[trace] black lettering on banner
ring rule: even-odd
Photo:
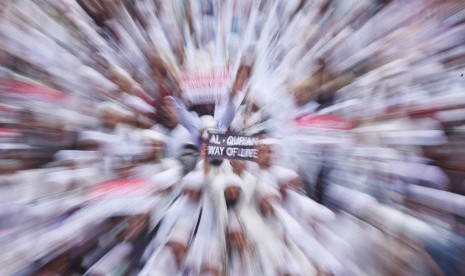
[[[255,161],[258,157],[258,151],[257,147],[258,143],[258,137],[252,136],[230,135],[209,133],[207,149],[207,158],[223,159],[227,159],[246,160]]]

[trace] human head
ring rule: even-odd
[[[162,134],[156,131],[147,129],[142,131],[142,136],[144,141],[145,147],[146,145],[147,159],[150,161],[154,161],[160,159],[164,152],[164,146],[166,142],[166,137]]]
[[[187,174],[193,170],[194,170],[196,165],[198,161],[199,153],[198,149],[196,145],[192,143],[188,143],[184,145],[181,155],[177,158],[183,166],[183,170],[184,174]]]
[[[227,234],[227,240],[229,249],[234,250],[241,252],[244,250],[245,246],[245,240],[244,229],[235,212],[230,212],[228,222],[226,236]]]
[[[246,165],[245,161],[241,160],[230,160],[231,165],[234,173],[240,176],[241,174],[245,169]]]
[[[274,209],[273,205],[278,201],[280,200],[280,196],[277,190],[274,189],[268,186],[263,185],[259,189],[257,193],[257,201],[258,207],[260,211],[265,217],[270,216],[274,214]]]
[[[99,104],[98,109],[102,122],[103,126],[110,129],[114,129],[118,123],[120,123],[124,119],[127,114],[124,109],[117,105],[111,102],[103,102]]]
[[[191,236],[192,231],[194,227],[193,220],[187,217],[185,218],[181,218],[176,224],[170,233],[167,241],[166,246],[171,249],[175,257],[176,263],[178,267],[182,264],[186,255],[187,250]]]
[[[315,84],[316,82],[312,77],[304,82],[296,86],[292,89],[292,94],[294,98],[295,102],[298,106],[302,106],[318,96],[319,92],[318,88]]]
[[[160,119],[160,123],[167,128],[172,129],[176,127],[178,125],[179,121],[176,111],[176,109],[172,99],[169,97],[165,97],[162,102],[157,109],[157,111],[159,114]]]
[[[258,145],[258,158],[257,162],[260,167],[260,168],[264,169],[269,168],[272,164],[273,150],[273,146],[275,146],[278,144],[278,140],[271,138],[267,138],[259,140]]]
[[[204,182],[204,176],[203,172],[199,171],[193,171],[189,173],[183,178],[183,180],[182,185],[184,194],[191,200],[196,202],[200,201],[200,199],[202,195],[203,186]]]
[[[278,179],[279,189],[281,196],[285,196],[286,194],[287,189],[298,189],[297,184],[299,177],[297,173],[292,170],[284,168],[280,168],[276,173]]]
[[[179,180],[181,177],[180,170],[176,168],[172,168],[174,169],[169,169],[156,174],[152,178],[151,176],[151,181],[155,187],[155,193],[158,194],[167,194],[174,190],[175,185]]]
[[[248,101],[251,107],[251,111],[254,113],[265,107],[266,103],[264,98],[261,93],[257,92],[253,93],[251,93],[248,99]]]
[[[201,116],[200,119],[199,129],[201,137],[202,140],[205,141],[208,139],[208,133],[211,132],[216,132],[217,130],[217,125],[216,121],[213,116],[209,115],[203,115],[205,116]]]
[[[235,206],[239,200],[242,193],[242,189],[243,183],[242,179],[237,175],[235,174],[228,174],[225,178],[225,182],[224,195],[227,207],[229,208]]]

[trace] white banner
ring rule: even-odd
[[[183,98],[190,104],[197,104],[214,103],[219,98],[226,96],[229,77],[229,73],[227,67],[209,70],[204,70],[186,69],[181,72],[182,81],[181,85],[183,92]]]

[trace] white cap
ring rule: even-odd
[[[243,180],[237,175],[232,173],[225,175],[225,189],[231,187],[238,187],[242,189],[242,188],[244,184]]]
[[[209,115],[205,115],[200,117],[200,122],[199,127],[200,131],[206,130],[210,130],[212,129],[216,130],[217,128],[217,123],[213,116]]]
[[[266,105],[265,98],[261,95],[260,94],[262,93],[251,93],[249,97],[250,101],[254,104],[260,108],[262,108]]]
[[[182,185],[183,189],[185,190],[189,189],[190,190],[200,190],[203,188],[204,182],[204,173],[201,171],[193,171],[189,173],[183,178]]]
[[[259,200],[269,196],[278,197],[280,200],[281,196],[277,190],[269,185],[263,185],[263,184],[257,187],[257,199],[259,199]]]
[[[279,185],[280,184],[285,184],[289,182],[298,178],[299,176],[296,172],[290,169],[284,168],[274,169],[273,175],[274,175],[277,177]]]
[[[178,169],[170,169],[165,171],[158,173],[151,177],[151,182],[155,184],[158,191],[164,190],[172,186],[178,181],[179,181],[181,177],[180,172]]]
[[[166,143],[167,139],[167,137],[161,133],[154,130],[148,129],[144,129],[146,130],[142,130],[141,134],[145,141],[153,141],[157,142]]]

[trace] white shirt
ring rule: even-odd
[[[162,133],[167,136],[166,153],[166,157],[171,158],[176,158],[181,155],[183,146],[188,143],[193,143],[192,137],[188,130],[179,123],[176,127],[170,130],[160,125],[157,125],[151,128]]]

